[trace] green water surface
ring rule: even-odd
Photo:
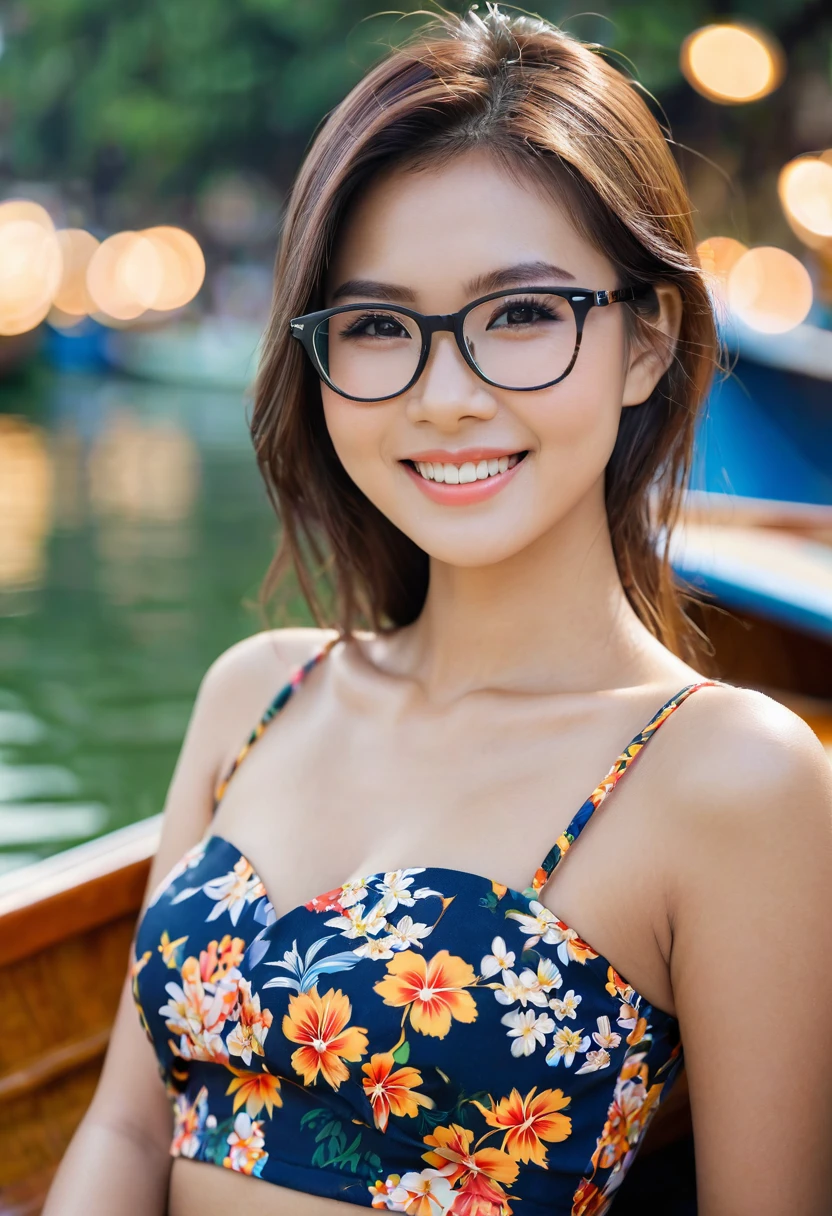
[[[245,417],[252,407],[243,393],[162,386],[113,376],[33,371],[21,380],[0,385],[0,873],[160,811],[199,682],[212,660],[230,644],[266,625],[255,598],[273,550],[277,529],[254,459]],[[309,623],[302,605],[292,600],[291,620]]]

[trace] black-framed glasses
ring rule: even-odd
[[[425,315],[406,307],[372,303],[350,304],[309,313],[290,320],[291,334],[301,341],[319,376],[330,388],[348,399],[365,402],[384,401],[406,392],[414,384],[426,365],[434,332],[451,331],[467,364],[482,380],[495,387],[515,391],[532,391],[550,387],[565,378],[574,367],[580,347],[584,324],[590,309],[639,298],[653,289],[649,285],[609,290],[533,287],[491,293],[473,301],[454,314]]]

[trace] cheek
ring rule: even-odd
[[[385,470],[386,463],[384,459],[385,440],[389,427],[389,407],[384,405],[363,405],[347,400],[323,385],[321,389],[325,422],[336,453],[348,475],[370,498],[374,498],[373,488]]]
[[[542,462],[554,462],[563,470],[571,470],[576,478],[595,477],[605,466],[614,445],[620,420],[623,376],[620,366],[609,360],[579,359],[574,369],[563,382],[539,393],[531,394],[515,407],[537,438]]]

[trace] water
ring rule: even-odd
[[[255,462],[245,418],[251,404],[241,393],[161,386],[115,376],[37,372],[23,382],[0,385],[0,873],[160,811],[199,682],[213,658],[234,642],[265,626],[255,598],[278,531]],[[287,621],[310,623],[299,601],[294,598]]]

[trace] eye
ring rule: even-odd
[[[562,311],[566,306],[565,301],[551,302],[540,299],[529,298],[501,302],[498,309],[487,326],[487,330],[516,328],[556,322],[562,319]],[[558,308],[557,303],[562,307]]]
[[[339,336],[343,338],[356,337],[362,337],[386,339],[411,338],[410,334],[399,319],[395,315],[383,313],[364,313],[352,318],[346,326],[340,331]]]

